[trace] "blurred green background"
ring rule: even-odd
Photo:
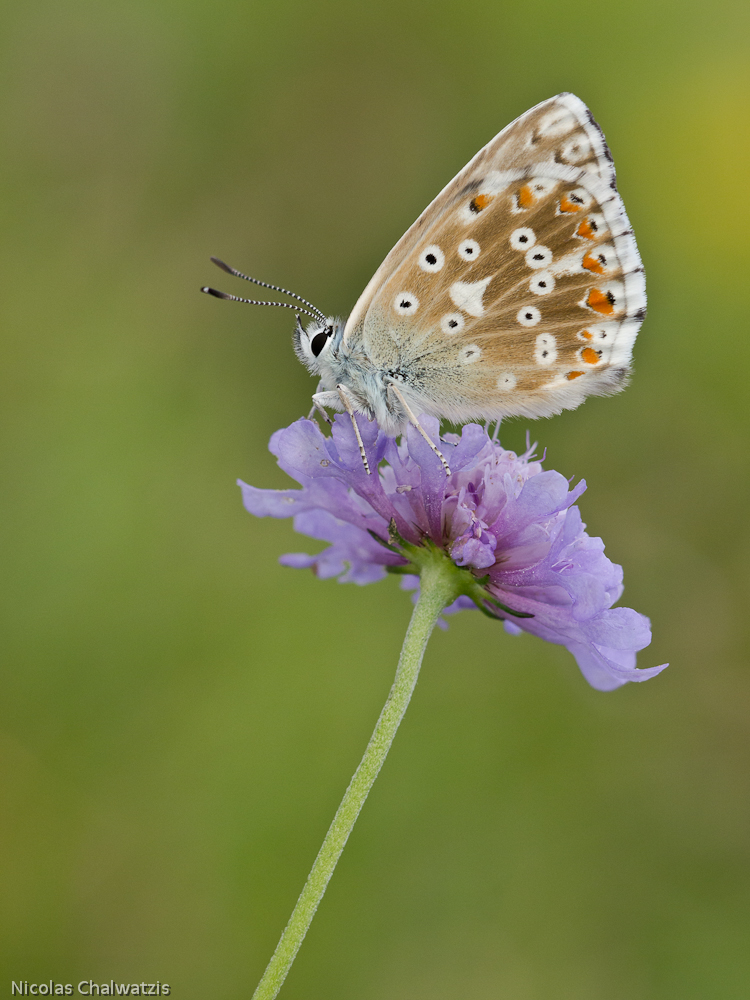
[[[284,1000],[658,1000],[747,997],[750,979],[748,751],[748,371],[750,7],[725,1],[706,3],[416,2],[139,0],[40,2],[3,8],[1,79],[2,425],[3,676],[0,720],[2,992],[15,980],[169,981],[177,998],[249,998],[272,950],[389,688],[411,605],[394,578],[361,590],[277,566],[278,554],[316,546],[293,535],[289,522],[256,521],[242,510],[236,477],[267,487],[287,484],[265,447],[270,433],[306,412],[313,383],[291,353],[289,314],[229,306],[197,293],[205,281],[243,293],[208,263],[210,253],[345,315],[386,252],[439,189],[498,130],[537,101],[570,89],[588,103],[606,132],[649,276],[650,314],[636,346],[636,375],[626,393],[530,426],[555,469],[588,479],[582,517],[625,570],[625,603],[651,616],[655,638],[639,664],[672,663],[661,678],[605,695],[588,688],[569,653],[526,636],[514,639],[477,614],[463,613],[431,641],[415,700],[283,992]],[[503,442],[520,447],[528,422],[506,424]]]

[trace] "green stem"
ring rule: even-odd
[[[280,990],[305,936],[361,809],[387,755],[415,688],[427,642],[442,610],[458,596],[455,569],[441,553],[435,552],[433,557],[425,560],[422,567],[420,597],[414,609],[402,649],[394,682],[363,757],[347,789],[276,949],[253,996],[253,1000],[273,1000]]]

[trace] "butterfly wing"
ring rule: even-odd
[[[456,420],[510,415],[543,416],[578,406],[589,394],[608,394],[622,387],[629,370],[632,347],[646,310],[645,279],[634,237],[616,187],[614,165],[601,131],[583,102],[571,94],[561,94],[529,110],[484,147],[433,201],[385,259],[360,298],[346,324],[344,339],[351,349],[361,349],[375,366],[395,372],[412,404],[421,411]]]

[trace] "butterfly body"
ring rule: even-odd
[[[315,399],[319,406],[342,409],[339,386],[343,386],[355,410],[375,419],[387,434],[396,435],[402,431],[408,417],[393,387],[399,389],[414,413],[424,413],[459,421],[482,416],[482,412],[468,412],[476,385],[460,386],[460,373],[454,374],[452,352],[442,359],[433,350],[425,357],[418,343],[408,336],[401,338],[396,324],[371,331],[370,341],[365,348],[358,337],[349,343],[344,338],[344,323],[332,318],[326,325],[312,323],[305,332],[299,325],[295,335],[295,345],[299,357],[320,380]],[[325,347],[316,358],[304,349],[327,330],[332,330]]]
[[[540,417],[577,407],[587,396],[616,393],[627,381],[633,343],[645,314],[645,278],[630,225],[616,188],[614,166],[602,134],[585,105],[572,94],[561,94],[528,111],[487,144],[436,198],[386,257],[345,323],[333,319],[296,327],[295,348],[299,357],[320,380],[317,403],[341,410],[345,393],[352,409],[376,418],[387,433],[398,433],[410,417],[409,410],[459,422],[515,416]]]

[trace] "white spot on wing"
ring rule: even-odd
[[[534,306],[523,306],[518,312],[516,317],[518,322],[523,326],[530,327],[537,325],[541,319],[541,314],[539,309]]]
[[[419,307],[419,301],[413,293],[404,290],[396,295],[393,302],[393,307],[396,312],[401,315],[412,315],[416,313]]]
[[[511,372],[502,372],[497,378],[496,384],[498,389],[502,391],[509,391],[515,388],[517,383],[517,377]]]
[[[481,353],[480,348],[475,344],[464,346],[459,352],[458,356],[460,363],[467,364],[473,363],[479,360]]]
[[[454,304],[460,309],[472,316],[481,316],[484,312],[484,307],[482,301],[484,293],[493,276],[489,276],[485,279],[475,282],[454,282],[449,289],[449,294]]]
[[[586,158],[591,150],[591,144],[585,133],[580,133],[564,145],[561,152],[562,158],[571,163],[577,163]]]
[[[537,364],[543,366],[547,366],[553,364],[557,358],[556,338],[550,334],[541,334],[536,337],[534,357]]]
[[[509,242],[512,249],[520,251],[527,250],[534,246],[536,240],[536,236],[533,230],[528,227],[521,227],[514,230],[511,234]]]
[[[529,284],[529,290],[536,295],[543,295],[548,294],[555,288],[555,280],[550,271],[542,271],[531,280]]]
[[[459,333],[463,328],[465,324],[465,318],[459,313],[450,313],[442,317],[441,322],[441,327],[444,333],[448,335],[453,335]]]
[[[566,134],[576,127],[577,122],[573,114],[565,107],[559,105],[543,117],[537,129],[541,135],[547,137],[554,137]]]
[[[545,197],[553,191],[558,186],[559,182],[556,178],[538,176],[531,179],[529,183],[532,193],[536,199]]]
[[[445,260],[444,252],[436,245],[430,245],[421,253],[418,262],[421,269],[426,272],[430,273],[434,273],[438,271],[443,267]]]
[[[546,267],[552,262],[553,254],[551,250],[545,246],[537,245],[528,251],[525,256],[525,262],[530,268],[537,269]]]
[[[476,240],[470,239],[466,239],[459,244],[458,253],[461,258],[467,261],[472,261],[478,258],[480,251],[480,245]]]

